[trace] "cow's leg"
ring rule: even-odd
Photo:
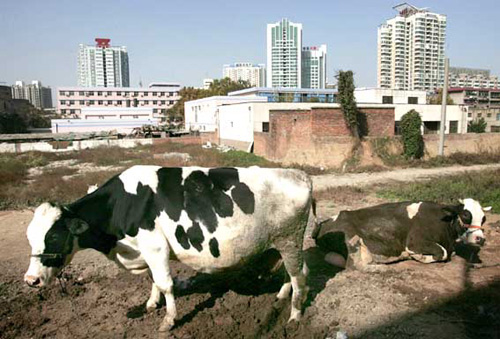
[[[301,312],[302,304],[307,296],[306,277],[308,270],[303,258],[302,250],[295,245],[290,245],[281,250],[280,250],[284,263],[286,271],[290,277],[292,290],[291,315],[289,321],[294,320],[299,320],[301,316]],[[277,297],[284,297],[290,292],[286,282],[282,287]]]
[[[159,291],[164,294],[166,303],[166,314],[160,326],[159,331],[167,331],[173,326],[176,315],[176,309],[173,291],[173,280],[171,276],[168,263],[169,257],[169,246],[167,241],[162,232],[158,229],[151,231],[141,229],[137,235],[141,252],[151,271],[154,282],[154,284]]]
[[[437,243],[429,241],[422,241],[424,242],[413,244],[409,243],[406,250],[413,259],[422,263],[431,263],[441,261],[445,261],[449,259],[448,253],[446,249],[442,246]]]
[[[161,303],[161,291],[153,281],[152,286],[151,294],[146,304],[146,312],[150,312],[156,309]]]

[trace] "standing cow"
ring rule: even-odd
[[[381,264],[394,262],[407,259],[413,259],[425,263],[449,260],[458,240],[462,240],[466,243],[480,246],[484,245],[485,240],[481,227],[486,219],[483,211],[489,211],[491,207],[484,208],[476,201],[472,199],[464,199],[460,204],[447,206],[431,202],[420,202],[416,203],[408,202],[389,203],[351,211],[341,211],[339,215],[320,224],[313,233],[313,237],[320,248],[327,252],[325,260],[337,266],[343,267],[349,259],[355,268],[362,270],[368,270],[375,267],[368,264]]]
[[[153,280],[151,295],[147,303],[147,310],[155,309],[163,293],[166,300],[166,314],[159,331],[166,331],[174,325],[176,310],[172,289],[173,282],[169,267],[169,259],[176,259],[200,272],[213,273],[241,267],[253,257],[272,247],[279,251],[291,281],[284,284],[278,294],[278,298],[285,298],[293,288],[290,320],[299,320],[301,313],[301,307],[306,294],[305,277],[307,271],[302,252],[302,243],[312,201],[311,193],[312,185],[309,177],[301,171],[284,169],[239,168],[163,168],[156,166],[135,166],[114,177],[93,192],[66,206],[61,206],[45,203],[38,207],[27,230],[27,236],[32,249],[30,265],[24,279],[29,286],[40,287],[48,284],[72,258],[78,250],[91,248],[101,252],[120,266],[134,273],[151,272]]]

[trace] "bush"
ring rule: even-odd
[[[422,137],[421,132],[422,121],[419,113],[415,110],[411,110],[402,116],[400,125],[401,129],[403,144],[403,152],[404,156],[408,159],[419,159],[423,156],[424,152],[424,142]]]
[[[468,123],[468,133],[483,133],[487,130],[486,129],[487,124],[483,117],[474,120]]]

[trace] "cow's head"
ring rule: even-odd
[[[27,237],[32,250],[29,268],[24,277],[25,282],[32,287],[40,287],[49,284],[51,279],[57,275],[65,265],[69,263],[77,249],[75,240],[78,235],[86,231],[89,226],[82,220],[74,217],[66,208],[53,205],[49,203],[44,203],[36,209],[32,220],[27,229]]]
[[[458,215],[459,220],[461,225],[465,230],[461,238],[466,244],[478,245],[482,246],[485,242],[485,238],[483,233],[482,226],[485,223],[486,219],[484,212],[491,210],[491,206],[487,207],[481,207],[480,203],[474,199],[468,198],[469,199],[459,200],[463,207]]]

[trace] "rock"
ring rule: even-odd
[[[168,153],[158,154],[154,154],[153,157],[155,159],[177,160],[180,160],[184,162],[187,162],[191,160],[191,156],[187,153],[171,152],[166,152]]]

